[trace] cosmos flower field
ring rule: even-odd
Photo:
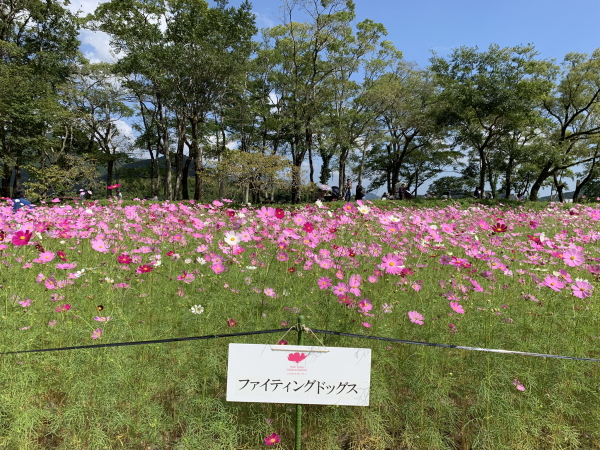
[[[432,209],[401,202],[314,204],[295,208],[239,207],[226,200],[208,204],[140,201],[42,206],[14,213],[8,201],[0,207],[0,352],[219,334],[292,327],[302,313],[309,328],[437,343],[594,358],[600,358],[600,328],[597,301],[600,284],[600,205],[549,205],[544,208],[446,204]],[[0,449],[226,449],[293,448],[293,405],[226,403],[227,346],[230,342],[295,344],[294,332],[237,338],[38,353],[0,355]],[[323,345],[373,348],[370,407],[308,406],[304,407],[304,449],[600,449],[599,363],[434,348],[320,334]],[[307,344],[320,345],[315,336],[307,335]]]

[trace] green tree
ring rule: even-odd
[[[550,63],[536,59],[537,53],[532,45],[501,48],[494,43],[487,51],[480,51],[476,48],[462,47],[454,50],[447,59],[433,54],[430,68],[439,87],[442,91],[440,95],[441,102],[437,112],[438,123],[452,127],[455,144],[465,149],[471,149],[475,151],[479,160],[479,187],[483,192],[489,167],[491,153],[498,148],[502,137],[516,129],[523,128],[523,124],[535,117],[543,96],[548,93],[552,85],[547,76],[551,67]]]
[[[562,170],[591,161],[595,158],[595,148],[594,141],[600,134],[600,49],[596,49],[591,56],[577,53],[570,53],[566,56],[560,68],[556,67],[552,74],[552,80],[556,83],[553,91],[544,99],[541,110],[551,123],[546,134],[547,144],[544,154],[544,159],[540,163],[541,169],[531,188],[530,199],[537,200],[539,190],[544,182]]]
[[[68,118],[68,112],[60,102],[60,92],[73,67],[80,59],[77,23],[76,19],[58,0],[16,0],[2,3],[0,7],[0,92],[0,142],[2,195],[10,196],[10,178],[15,174],[15,188],[21,184],[21,167],[31,159],[37,159],[43,166],[45,152],[60,133]]]
[[[266,30],[264,46],[260,52],[261,57],[270,62],[273,68],[268,78],[271,95],[275,97],[285,123],[287,146],[294,166],[292,188],[292,202],[297,203],[300,199],[300,167],[308,153],[311,167],[314,147],[315,129],[315,121],[322,114],[331,95],[331,90],[327,83],[339,70],[343,70],[338,61],[328,57],[329,54],[343,54],[352,33],[351,22],[354,18],[354,3],[350,0],[324,0],[317,2],[306,0],[285,0],[282,7],[284,24]],[[299,12],[311,18],[311,23],[298,23],[293,20],[294,14]]]
[[[406,158],[420,152],[425,160],[437,150],[443,150],[444,129],[436,121],[434,113],[438,107],[438,93],[430,75],[425,71],[416,69],[402,62],[395,71],[386,73],[377,79],[365,95],[363,100],[376,115],[379,126],[384,134],[380,145],[373,148],[379,155],[371,151],[367,162],[369,174],[382,182],[385,178],[388,192],[392,193],[399,180],[401,168]],[[419,158],[415,155],[413,162]]]

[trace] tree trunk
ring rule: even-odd
[[[199,131],[198,127],[200,119],[197,114],[190,117],[191,129],[191,137],[192,141],[191,146],[191,151],[194,156],[195,176],[195,180],[194,200],[201,201],[204,196],[203,173],[204,169],[203,164],[203,153],[199,143]]]
[[[484,197],[485,187],[485,178],[487,167],[487,158],[485,157],[485,153],[481,150],[479,150],[480,164],[479,183],[479,187],[482,194],[482,198]]]
[[[505,174],[505,198],[509,200],[511,192],[512,186],[512,174],[514,162],[514,159],[512,155],[509,155],[509,160],[507,166],[507,168]]]
[[[191,164],[192,160],[191,156],[188,156],[183,168],[182,189],[182,199],[184,200],[188,200],[189,198],[189,171]]]
[[[579,182],[576,186],[573,196],[573,203],[579,203],[579,196],[583,187],[593,178],[594,171],[596,162],[596,158],[598,154],[597,150],[594,155],[591,166],[586,177]]]
[[[357,183],[362,186],[363,176],[364,167],[366,154],[367,147],[367,143],[365,142],[364,141],[359,167],[358,178]]]
[[[107,198],[111,198],[112,194],[112,189],[108,189],[108,186],[112,185],[113,176],[114,168],[114,160],[110,159],[109,159],[107,163]]]
[[[560,180],[559,182],[557,175],[557,171],[553,171],[553,180],[557,191],[558,197],[560,203],[564,203],[564,199],[563,190],[564,186]]]
[[[538,194],[544,181],[553,174],[550,170],[553,164],[547,164],[542,170],[533,184],[531,188],[529,199],[531,201],[538,201]]]
[[[314,184],[314,170],[312,150],[313,138],[312,133],[309,127],[307,127],[305,132],[305,136],[306,146],[308,150],[309,168],[309,181]]]
[[[171,164],[170,153],[170,147],[169,140],[168,129],[165,125],[163,132],[162,146],[163,144],[163,154],[165,158],[165,170],[166,168],[164,195],[167,200],[173,200],[173,192]]]
[[[178,132],[177,151],[175,155],[175,160],[176,174],[175,178],[174,199],[178,199],[180,198],[179,194],[181,189],[182,181],[183,176],[184,178],[183,168],[183,164],[184,150],[186,139],[186,124],[185,119],[179,117],[178,126]]]

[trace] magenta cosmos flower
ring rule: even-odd
[[[153,266],[146,264],[144,265],[138,266],[137,270],[136,268],[136,273],[140,274],[144,273],[148,273],[152,271],[153,270]]]
[[[402,260],[399,256],[389,253],[383,257],[382,260],[381,268],[385,270],[386,273],[395,274],[400,274],[402,270]]]
[[[280,436],[275,433],[273,433],[265,438],[264,441],[265,441],[265,445],[269,446],[274,445],[280,442]]]
[[[27,245],[32,237],[32,233],[29,231],[18,231],[13,235],[12,240],[13,245],[18,246]]]
[[[416,311],[410,311],[409,313],[408,311],[408,316],[411,322],[415,323],[419,325],[423,325],[424,323],[424,319],[422,315]]]
[[[117,257],[117,261],[121,264],[131,264],[133,260],[132,259],[129,255],[123,254],[122,254]]]

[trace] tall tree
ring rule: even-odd
[[[441,104],[437,114],[439,123],[453,127],[455,143],[465,149],[473,149],[479,158],[479,188],[483,193],[491,153],[498,145],[501,138],[530,118],[551,86],[547,76],[550,67],[550,63],[536,59],[537,53],[533,46],[521,46],[502,48],[493,43],[486,51],[480,51],[476,48],[462,47],[454,50],[447,59],[434,54],[431,59],[431,70],[437,83],[441,90]]]
[[[392,72],[385,73],[374,82],[372,88],[364,95],[364,100],[375,114],[379,125],[384,135],[379,147],[375,147],[381,154],[375,155],[371,151],[368,165],[371,173],[384,173],[388,192],[392,192],[399,180],[400,170],[405,159],[412,154],[422,152],[428,153],[443,149],[444,128],[436,122],[434,114],[439,104],[439,95],[429,73],[415,68],[403,62]],[[383,180],[382,175],[377,178]]]
[[[32,158],[42,159],[45,151],[51,144],[52,128],[60,132],[68,114],[60,101],[60,91],[75,64],[80,58],[76,19],[59,0],[22,0],[1,3],[0,12],[0,144],[2,195],[10,196],[10,180],[14,173],[15,187],[20,184],[20,169],[26,160]]]
[[[100,161],[105,162],[107,170],[106,191],[107,198],[112,195],[112,190],[107,187],[113,184],[116,161],[126,156],[133,142],[127,144],[127,137],[121,135],[119,128],[119,122],[133,115],[133,109],[125,103],[129,96],[121,81],[114,75],[112,66],[107,63],[82,65],[73,77],[73,89],[71,89],[70,104],[72,108],[77,110],[79,116],[89,131],[90,141],[96,142],[100,153],[97,158]]]
[[[262,57],[274,63],[275,67],[269,77],[272,95],[277,99],[289,128],[287,142],[293,165],[292,201],[296,203],[300,201],[300,191],[301,179],[300,168],[308,153],[311,167],[315,136],[315,121],[324,110],[327,99],[331,92],[326,83],[337,71],[342,70],[334,61],[328,58],[329,53],[340,53],[352,32],[351,23],[355,16],[353,0],[323,0],[319,2],[308,0],[284,0],[283,9],[283,24],[267,30],[266,37],[266,44],[261,52]],[[310,23],[301,23],[294,21],[294,15],[299,13],[310,17]]]
[[[530,200],[537,200],[539,190],[544,182],[562,170],[591,161],[595,158],[596,149],[593,141],[600,133],[600,47],[590,56],[578,53],[569,53],[565,58],[560,68],[554,68],[552,79],[555,83],[553,91],[544,100],[542,106],[543,113],[551,122],[550,129],[546,135],[548,143],[545,159],[541,165],[541,169],[531,188]]]

